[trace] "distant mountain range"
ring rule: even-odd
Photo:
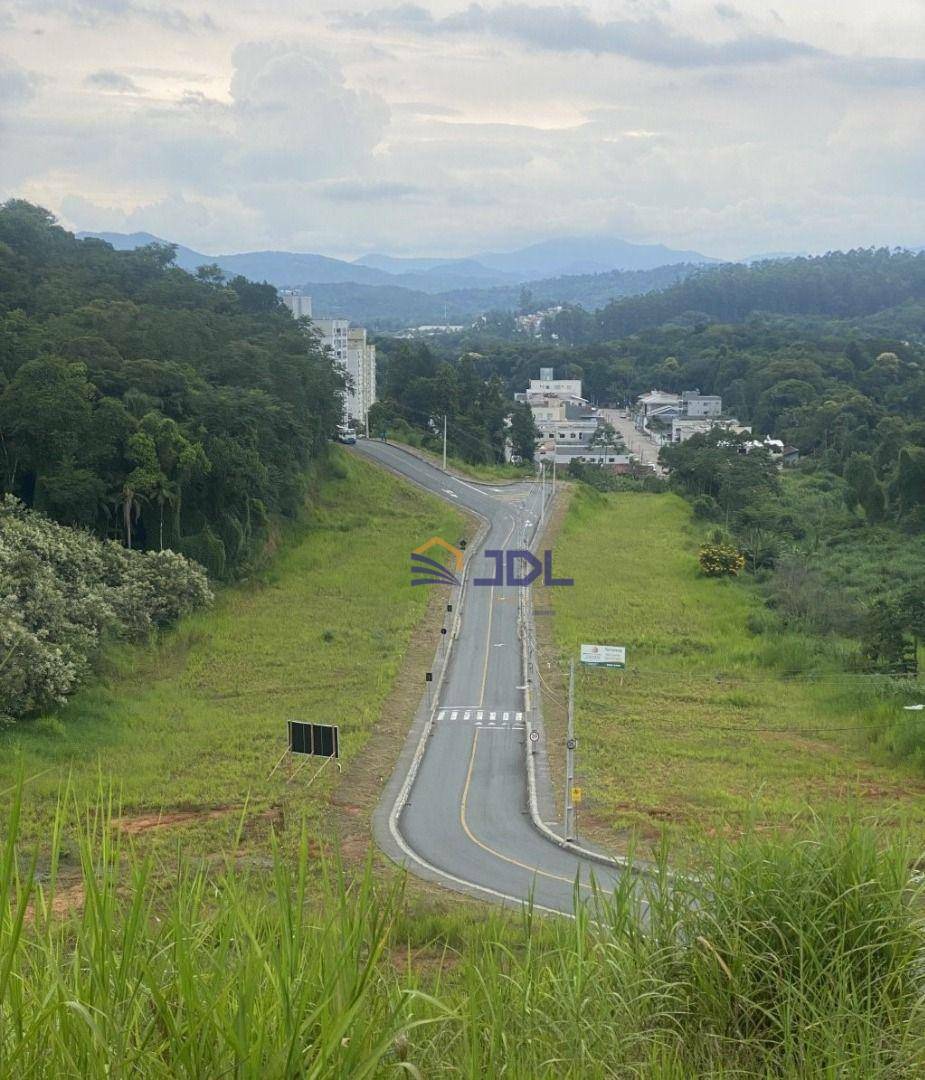
[[[406,258],[371,253],[351,262],[317,254],[270,251],[207,255],[177,244],[177,265],[189,272],[206,263],[215,263],[228,274],[240,274],[252,280],[266,281],[278,287],[309,287],[314,284],[356,284],[374,286],[395,286],[435,294],[452,290],[515,285],[555,277],[653,269],[670,264],[707,264],[719,261],[696,252],[670,249],[662,245],[633,244],[617,238],[567,238],[546,241],[507,253],[486,253],[468,258]],[[164,241],[149,233],[81,232],[78,236],[103,239],[119,251]]]

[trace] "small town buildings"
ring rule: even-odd
[[[702,395],[697,391],[684,391],[681,396],[682,413],[685,418],[719,417],[722,412],[722,398],[717,395]]]
[[[671,428],[675,420],[686,419],[699,419],[709,417],[720,417],[722,413],[722,398],[717,395],[703,395],[697,390],[684,391],[680,394],[654,389],[636,399],[635,426],[639,431],[649,431],[652,427],[663,429]]]
[[[555,379],[553,368],[541,368],[539,379],[531,379],[527,391],[515,395],[516,399],[530,406],[542,445],[588,447],[600,427],[601,419],[596,409],[583,397],[581,380],[571,379]]]
[[[661,391],[654,389],[637,399],[635,415],[635,427],[641,431],[646,431],[654,420],[669,427],[674,419],[679,418],[682,414],[682,399],[680,394]]]
[[[740,425],[735,418],[705,417],[679,417],[672,420],[670,442],[675,443],[685,442],[695,434],[704,434],[715,428],[719,428],[739,434],[750,433],[750,428]]]

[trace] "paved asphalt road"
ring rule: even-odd
[[[631,418],[624,419],[626,412],[622,410],[602,408],[600,412],[601,416],[613,425],[615,429],[622,437],[629,451],[637,455],[640,461],[645,464],[654,465],[659,474],[663,472],[658,463],[659,447],[652,438],[637,431]]]
[[[405,805],[395,822],[405,849],[405,862],[410,870],[438,878],[447,886],[509,902],[532,898],[536,906],[563,912],[573,911],[576,878],[582,900],[591,896],[591,875],[601,889],[610,889],[621,871],[581,858],[541,834],[528,813],[521,647],[518,632],[518,589],[510,587],[473,586],[473,578],[493,576],[494,560],[483,557],[482,548],[521,548],[537,527],[539,485],[527,483],[495,487],[457,479],[397,447],[373,440],[360,440],[357,450],[453,503],[477,512],[490,523],[481,547],[465,552],[470,564],[459,636],[454,644],[436,710],[436,721]],[[409,538],[409,549],[425,539]],[[407,772],[407,758],[397,767]]]

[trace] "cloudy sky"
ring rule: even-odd
[[[441,0],[394,4],[371,0],[189,0],[0,0],[0,196],[18,195],[43,203],[73,228],[150,231],[211,253],[274,247],[351,257],[374,249],[399,254],[461,254],[512,247],[553,236],[603,234],[688,248],[719,256],[877,244],[925,244],[925,2],[917,0],[712,0],[623,0],[574,4]]]

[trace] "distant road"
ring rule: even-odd
[[[599,410],[601,416],[609,422],[621,436],[629,451],[637,456],[642,463],[654,465],[659,473],[663,472],[657,461],[659,448],[654,441],[636,430],[632,419],[623,419],[619,410],[603,408]]]
[[[474,571],[466,582],[460,634],[455,642],[435,713],[435,725],[404,806],[386,829],[396,788],[408,772],[408,746],[377,816],[377,838],[386,851],[416,873],[462,891],[510,903],[532,899],[541,908],[572,913],[576,878],[581,899],[591,896],[591,874],[600,888],[610,889],[622,871],[580,857],[543,836],[529,816],[525,760],[526,720],[518,620],[518,588],[472,586],[472,577],[489,576],[495,562],[480,557],[483,548],[523,547],[537,527],[539,485],[519,483],[495,487],[460,480],[395,446],[373,440],[359,440],[356,451],[388,467],[451,503],[474,511],[488,521],[488,532],[479,548],[466,551]],[[409,537],[410,549],[428,538]]]

